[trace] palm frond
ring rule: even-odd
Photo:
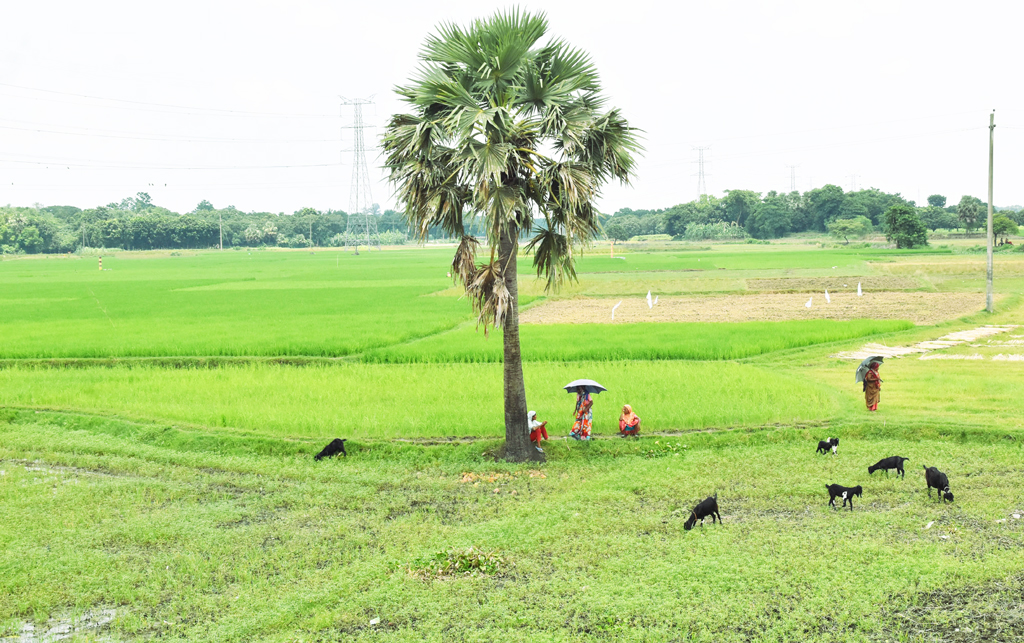
[[[476,272],[476,267],[475,263],[477,250],[479,246],[479,241],[474,237],[470,235],[463,235],[457,248],[452,263],[452,268],[453,282],[461,282],[467,290]]]
[[[557,290],[567,281],[573,281],[577,280],[574,264],[573,247],[568,237],[549,228],[545,228],[539,231],[537,235],[533,237],[525,249],[527,253],[533,252],[534,256],[533,264],[537,272],[537,276],[546,278],[545,291]]]
[[[478,316],[477,327],[483,325],[486,337],[490,327],[503,327],[508,313],[511,309],[512,299],[507,287],[500,266],[493,261],[487,264],[479,265],[469,281],[466,290],[474,310]]]

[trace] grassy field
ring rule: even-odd
[[[468,318],[466,306],[452,298],[427,296],[449,285],[443,256],[439,252],[399,251],[351,256],[341,252],[291,253],[255,252],[200,253],[192,256],[134,259],[123,254],[105,259],[102,273],[92,258],[56,258],[0,262],[0,358],[198,355],[345,355],[450,329]]]
[[[331,437],[338,435],[371,438],[504,435],[500,364],[390,365],[344,364],[301,368],[256,364],[233,367],[179,370],[145,366],[83,369],[18,368],[0,369],[0,404],[23,407],[74,409],[170,422],[240,428],[268,435]],[[557,433],[569,433],[575,398],[561,388],[568,382],[586,376],[596,379],[611,389],[595,402],[594,431],[614,433],[622,404],[633,403],[651,430],[698,429],[709,427],[811,421],[834,414],[833,392],[803,377],[782,381],[771,371],[745,364],[669,362],[585,362],[526,365],[525,374],[529,402]]]
[[[812,320],[790,322],[702,323],[642,323],[618,325],[598,324],[579,324],[525,325],[521,332],[523,360],[535,362],[631,360],[719,360],[736,359],[787,349],[891,333],[913,327],[910,322],[893,320],[865,320],[847,321]],[[368,351],[363,361],[383,363],[464,363],[499,362],[503,359],[500,333],[489,339],[470,325],[452,332],[434,335],[419,341]]]
[[[80,640],[341,641],[681,641],[1023,641],[1024,497],[1024,361],[992,360],[997,353],[1024,353],[1015,343],[1024,329],[937,352],[944,355],[982,354],[981,360],[886,360],[880,412],[868,415],[850,362],[832,356],[872,341],[905,346],[983,324],[1023,324],[1024,256],[997,257],[999,312],[918,325],[898,320],[523,325],[528,404],[551,422],[546,464],[529,468],[493,461],[502,434],[500,336],[473,332],[468,304],[445,277],[450,248],[375,253],[211,252],[182,256],[118,254],[99,273],[91,259],[55,258],[0,261],[0,642],[78,622]],[[525,298],[642,297],[648,289],[706,296],[811,291],[847,277],[899,292],[978,292],[985,257],[954,254],[948,247],[909,253],[872,249],[791,245],[672,246],[615,260],[592,253],[580,260],[580,284],[552,294],[523,273]],[[610,388],[596,399],[592,444],[565,441],[574,399],[560,388],[576,377],[593,377]],[[438,577],[426,563],[471,548],[502,560],[497,572]],[[690,506],[717,490],[725,524],[683,531]],[[957,502],[941,505],[924,492],[923,463],[947,472]],[[824,483],[865,486],[854,512],[828,510]],[[641,440],[611,439],[621,404],[632,403],[645,422]],[[866,472],[866,466],[895,453],[909,458],[906,480]],[[350,458],[314,463],[310,457],[332,436],[349,437]],[[842,438],[838,457],[814,455],[816,441],[829,435]]]
[[[671,441],[607,441],[552,453],[542,471],[485,462],[490,443],[432,447],[357,443],[349,460],[315,464],[308,456],[319,443],[236,436],[206,430],[182,431],[60,414],[25,414],[0,427],[2,569],[0,584],[0,635],[15,636],[24,617],[42,624],[99,606],[113,606],[116,618],[106,631],[117,639],[316,641],[759,640],[1014,640],[1022,623],[1018,603],[1024,556],[1024,521],[1012,517],[1024,504],[1020,483],[1021,433],[1012,444],[991,431],[925,436],[897,429],[849,429],[837,457],[812,455],[815,432],[790,429],[685,436]],[[499,552],[508,565],[504,573],[429,580],[416,573],[425,557],[467,547]],[[693,502],[717,490],[724,524],[684,531],[682,525]],[[944,505],[925,495],[921,463],[949,470],[958,502]],[[827,509],[826,481],[865,487],[854,512]],[[895,452],[910,458],[906,480],[866,474],[866,465]],[[953,601],[917,607],[953,586],[969,593],[969,607]],[[957,627],[966,635],[946,638]]]

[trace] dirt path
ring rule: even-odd
[[[918,324],[931,324],[976,312],[985,306],[985,296],[981,293],[890,292],[866,292],[860,297],[854,292],[830,293],[831,303],[827,302],[823,290],[819,293],[794,293],[675,297],[671,296],[661,297],[653,308],[649,308],[643,292],[634,297],[623,298],[612,320],[612,309],[621,298],[580,298],[550,301],[533,307],[521,314],[521,322],[533,324],[580,323],[690,322],[779,321],[809,319],[906,319]],[[811,307],[805,306],[810,298]]]
[[[1013,330],[1017,325],[1005,325],[999,326],[987,325],[978,328],[951,333],[934,340],[929,340],[909,346],[900,346],[892,347],[875,343],[866,344],[860,350],[842,352],[832,356],[842,359],[862,360],[872,356],[879,356],[893,358],[897,358],[912,354],[926,354],[932,351],[945,349]],[[921,359],[983,359],[982,355],[922,355]]]

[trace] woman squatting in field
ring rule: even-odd
[[[625,404],[619,419],[619,426],[621,437],[636,436],[639,434],[641,420],[633,411],[630,404]]]
[[[528,425],[530,432],[530,441],[534,443],[537,450],[543,452],[540,446],[540,439],[548,440],[548,435],[546,429],[547,421],[541,422],[537,420],[535,411],[528,411]]]

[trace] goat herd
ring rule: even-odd
[[[930,498],[932,488],[936,489],[938,499],[950,502],[954,500],[946,474],[933,467],[924,466],[926,486]],[[684,525],[684,529],[690,530],[699,519],[702,526],[705,518],[711,516],[714,525],[716,520],[721,523],[716,493],[696,505]],[[829,506],[839,510],[835,503],[837,498],[842,500],[842,507],[848,506],[853,511],[853,496],[862,497],[863,489],[861,485],[850,487],[828,483],[825,487],[829,495]],[[892,456],[883,459],[868,467],[869,475],[880,469],[887,473],[895,468],[896,474],[905,479],[904,463],[909,459],[901,456]],[[837,454],[839,438],[829,437],[818,443],[816,454],[826,454],[831,451],[833,455]]]
[[[684,530],[691,530],[699,519],[702,526],[705,518],[712,517],[712,523],[721,523],[716,491],[715,496],[710,496],[696,505],[684,525]],[[933,487],[937,492],[937,499],[952,502],[954,498],[946,474],[933,467],[924,466],[926,486],[930,498]],[[863,486],[848,487],[836,484],[829,484],[825,486],[830,498],[828,505],[839,510],[835,503],[837,498],[842,500],[842,507],[848,506],[853,511],[853,496],[862,497]],[[868,467],[869,476],[877,470],[889,471],[895,469],[897,474],[905,479],[904,463],[909,459],[901,456],[892,456],[883,459]],[[335,439],[313,458],[317,461],[340,454],[347,457],[344,439]],[[837,454],[839,438],[829,437],[818,443],[816,454],[826,454],[831,451],[833,455]]]

